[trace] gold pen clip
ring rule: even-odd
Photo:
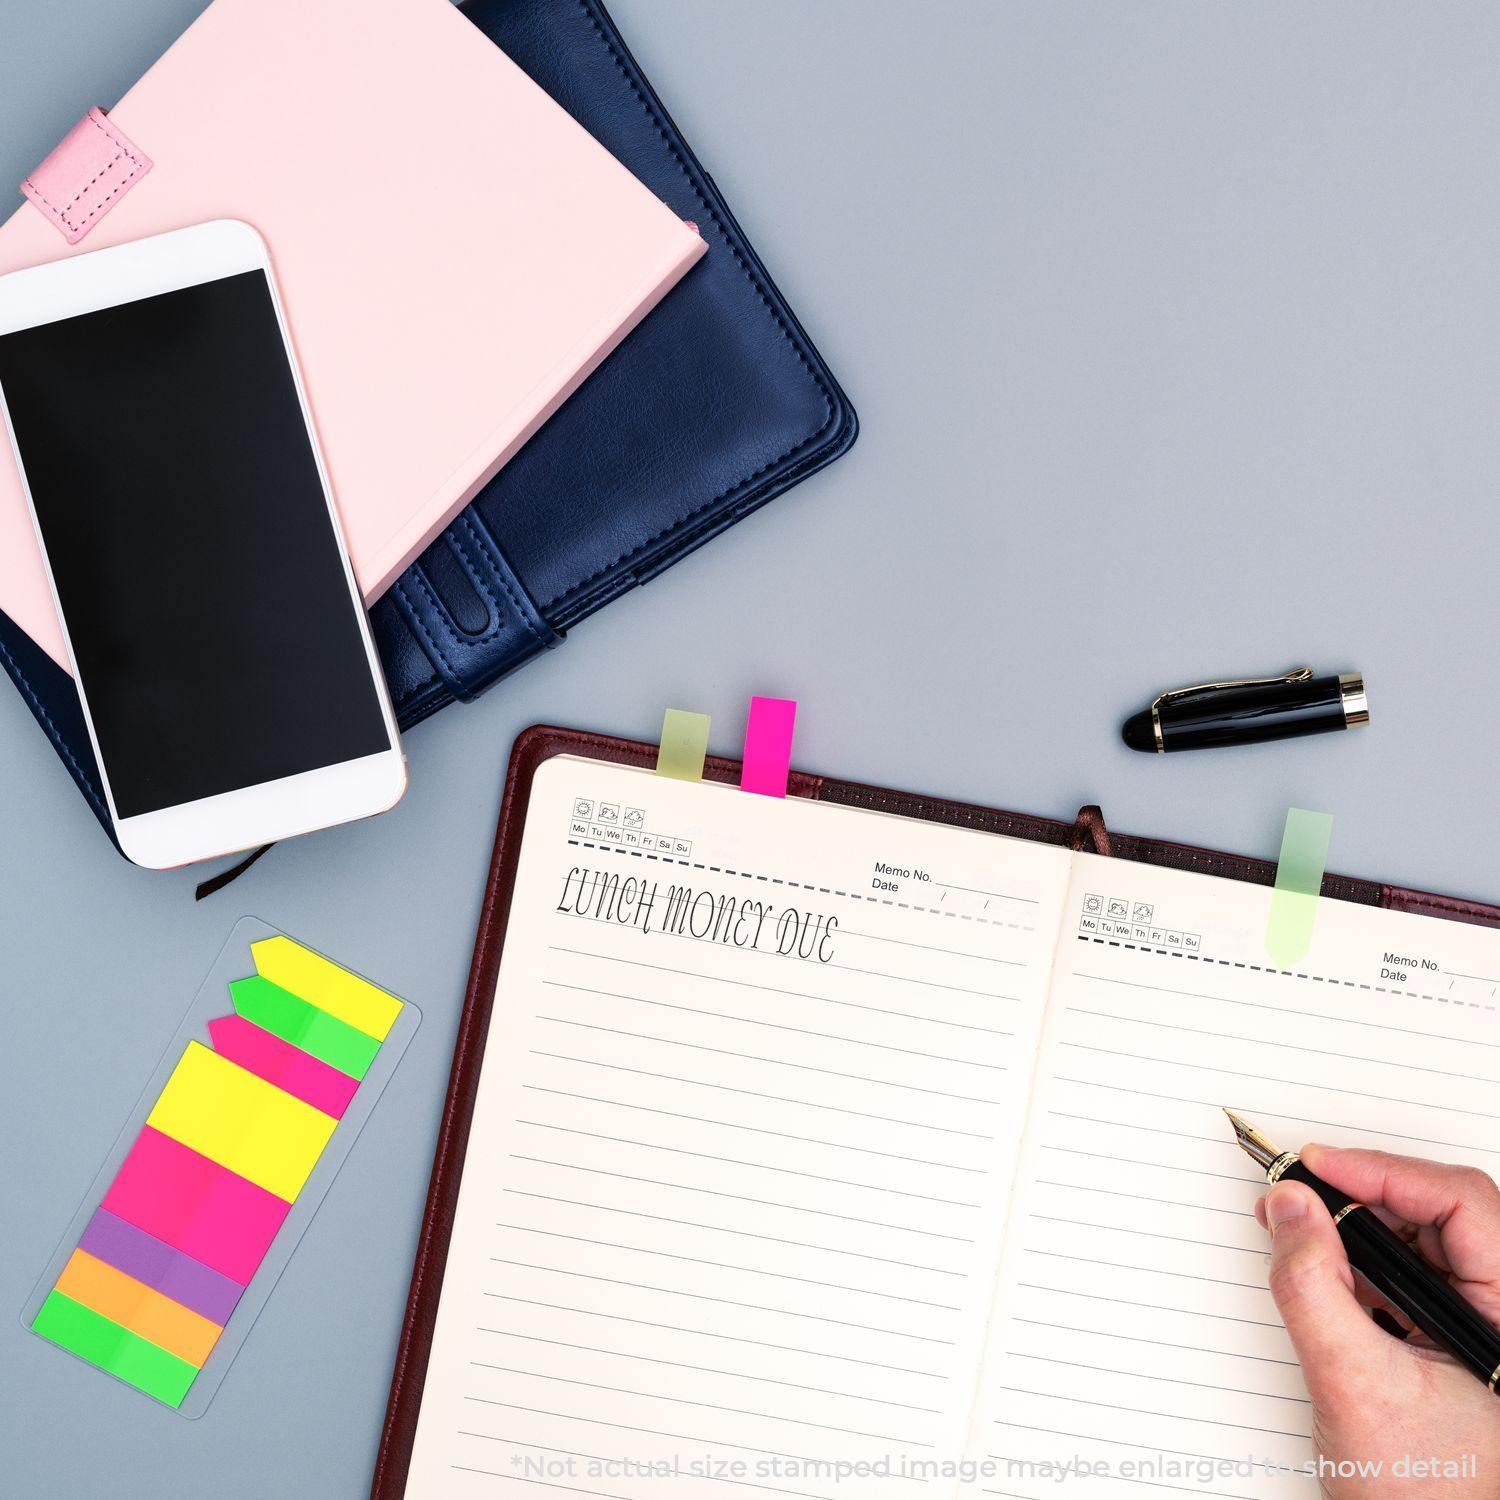
[[[1307,682],[1314,676],[1309,666],[1292,667],[1281,674],[1266,677],[1205,682],[1163,692],[1153,699],[1150,710],[1158,754],[1165,750],[1159,715],[1161,707],[1171,702],[1206,692],[1239,687],[1268,686],[1284,683]]]
[[[1215,681],[1196,684],[1161,693],[1152,701],[1151,709],[1154,714],[1165,703],[1202,692],[1239,687],[1268,686],[1280,683],[1292,683],[1310,681],[1314,673],[1310,667],[1302,666],[1288,669],[1281,674],[1259,678]]]

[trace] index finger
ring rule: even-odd
[[[1478,1169],[1360,1149],[1343,1149],[1313,1144],[1298,1153],[1311,1171],[1361,1203],[1386,1210],[1411,1224],[1435,1227],[1454,1275],[1466,1282],[1500,1283],[1500,1190],[1489,1176]]]

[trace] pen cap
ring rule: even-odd
[[[1362,676],[1358,673],[1332,674],[1316,677],[1304,669],[1275,679],[1217,683],[1161,695],[1146,714],[1134,716],[1123,729],[1124,741],[1133,748],[1164,751],[1255,743],[1344,729],[1369,722],[1369,709]]]

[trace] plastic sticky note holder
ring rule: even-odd
[[[204,1412],[418,1027],[417,1008],[263,922],[248,917],[238,922],[21,1314],[24,1327],[189,1418]]]

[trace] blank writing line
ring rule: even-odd
[[[496,1227],[598,1246],[623,1250],[721,1269],[725,1269],[790,1281],[942,1310],[960,1312],[962,1308],[913,1298],[783,1273],[762,1268],[717,1262],[707,1259],[654,1250],[537,1228],[496,1221]]]
[[[1188,1209],[1206,1211],[1249,1218],[1255,1217],[1249,1210],[1222,1208],[1207,1204],[1163,1199],[1153,1196],[1095,1187],[1081,1184],[1067,1183],[1044,1179],[1037,1179],[1038,1185],[1047,1185],[1091,1193],[1118,1197],[1168,1206],[1180,1206]]]
[[[888,1265],[966,1279],[965,1273],[859,1252],[740,1230],[662,1216],[641,1211],[596,1204],[507,1187],[503,1192],[513,1195],[600,1211],[609,1212],[687,1227],[732,1234],[761,1241],[849,1256]]]
[[[1179,1412],[1164,1412],[1090,1400],[1072,1394],[1060,1395],[1055,1392],[1039,1391],[1002,1384],[999,1388],[1017,1393],[1055,1399],[1136,1414],[1162,1417],[1178,1421],[1186,1421],[1272,1435],[1308,1440],[1312,1434],[1305,1432],[1294,1432],[1226,1421],[1220,1419],[1195,1417]]]
[[[1139,1370],[1121,1370],[1007,1349],[1006,1356],[1088,1370],[1098,1373],[1107,1373],[1165,1383],[1176,1384],[1236,1394],[1243,1394],[1311,1406],[1310,1400],[1305,1397],[1288,1396],[1244,1388],[1228,1387],[1216,1384],[1147,1373]]]
[[[585,1352],[596,1353],[694,1371],[769,1383],[787,1388],[886,1405],[927,1414],[942,1415],[941,1409],[925,1407],[826,1388],[817,1387],[731,1370],[696,1365],[595,1346],[588,1346],[507,1330],[479,1326],[478,1331]]]
[[[931,945],[885,935],[861,932],[845,927],[839,927],[840,936],[895,944],[944,954],[948,956],[988,962],[1017,967],[1026,967],[1025,962],[991,955],[982,955],[937,945]]]
[[[991,1028],[931,1016],[886,1009],[812,993],[798,991],[777,986],[691,971],[653,963],[552,945],[552,951],[607,961],[706,982],[717,983],[764,993],[809,1000],[932,1024],[947,1025],[964,1029],[987,1031]],[[1012,1035],[1008,1032],[995,1032],[1000,1035]],[[843,967],[838,964],[823,967]],[[1006,999],[1014,997],[991,996]]]
[[[963,1208],[979,1208],[979,1204],[909,1192],[905,1190],[835,1178],[779,1167],[680,1148],[633,1140],[579,1129],[518,1118],[516,1123],[554,1131],[724,1163],[760,1169],[819,1181],[930,1201]]]
[[[1157,1099],[1177,1104],[1185,1104],[1217,1109],[1223,1108],[1218,1103],[1059,1075],[1055,1075],[1059,1081]],[[1383,1135],[1393,1139],[1413,1141],[1486,1155],[1497,1154],[1487,1148],[1400,1133],[1369,1125],[1360,1125],[1361,1132]],[[1341,1129],[1348,1128],[1344,1122],[1303,1117],[1262,1107],[1248,1109],[1249,1114],[1269,1117],[1274,1120],[1294,1122]],[[1214,1143],[1235,1150],[1232,1142],[1222,1141]],[[1202,1139],[1182,1132],[1165,1132],[1184,1135],[1190,1139]],[[1129,1123],[1118,1121],[1099,1121],[1111,1125]]]
[[[1208,993],[1169,989],[1154,985],[1076,971],[1077,977],[1186,998],[1201,999],[1267,1011],[1281,1017],[1293,1016],[1302,1018],[1317,1019],[1431,1039],[1434,1033],[1423,1029],[1402,1027],[1351,1017],[1298,1009],[1294,1011],[1272,1005]],[[1500,1049],[1500,1043],[1482,1041],[1469,1037],[1454,1037],[1449,1038],[1466,1046],[1481,1046]]]
[[[1122,1233],[1209,1248],[1219,1248],[1264,1257],[1268,1252],[1266,1247],[1255,1248],[1238,1246],[1222,1242],[1209,1242],[1194,1238],[1089,1221],[1080,1221],[1069,1217],[1033,1213],[1031,1219]]]
[[[787,1345],[714,1331],[664,1324],[599,1310],[552,1303],[505,1294],[485,1292],[485,1296],[519,1304],[623,1322],[634,1325],[728,1341],[816,1357],[944,1381],[951,1377],[940,1373],[897,1366],[835,1353]]]
[[[1392,1096],[1338,1086],[1326,1080],[1311,1081],[1288,1078],[1257,1071],[1248,1071],[1231,1068],[1216,1063],[1184,1062],[1167,1057],[1135,1054],[1131,1052],[1068,1041],[1061,1044],[1066,1047],[1133,1060],[1186,1068],[1198,1074],[1210,1071],[1228,1076],[1344,1094],[1352,1097],[1432,1109],[1488,1120],[1500,1119],[1500,1115],[1464,1108],[1451,1104]]]
[[[1326,1049],[1291,1043],[1270,1038],[1229,1034],[1144,1018],[1126,1016],[1068,1005],[1067,1010],[1079,1014],[1222,1040],[1251,1043],[1322,1056],[1400,1068],[1407,1071],[1421,1071],[1441,1076],[1500,1086],[1500,1079],[1422,1066],[1405,1059],[1388,1059],[1349,1053],[1343,1050]]]
[[[678,1119],[747,1131],[806,1144],[814,1144],[914,1164],[952,1169],[979,1175],[988,1175],[986,1170],[899,1154],[776,1130],[692,1115],[627,1102],[586,1095],[527,1083],[523,1088],[527,1090]]]
[[[834,1070],[669,1038],[592,1024],[560,1017],[537,1014],[537,1019],[599,1032],[638,1039],[757,1062],[911,1091],[1001,1108],[1001,1101],[980,1098]]]
[[[1169,1271],[1154,1267],[1146,1267],[1125,1263],[1118,1263],[1096,1258],[1077,1256],[1059,1252],[1023,1247],[1027,1253],[1076,1262],[1192,1280],[1265,1292],[1269,1296],[1269,1287],[1256,1283],[1244,1283],[1224,1278],[1212,1277],[1177,1271]]]
[[[1298,1367],[1296,1361],[1201,1346],[1195,1346],[1111,1332],[1095,1328],[1080,1328],[1073,1325],[1065,1325],[1016,1316],[1014,1322],[1108,1338],[1213,1355],[1254,1360],[1294,1368]]]
[[[757,1018],[746,1017],[616,992],[610,992],[553,980],[543,980],[545,986],[621,1000],[703,1017],[761,1027],[843,1044],[867,1047],[930,1060],[1004,1070],[997,1064],[939,1054],[845,1035],[828,1033]],[[1010,1038],[1014,1032],[994,1030],[990,1034]]]
[[[975,1243],[972,1238],[865,1219],[826,1210],[795,1205],[681,1183],[672,1182],[512,1153],[512,1159],[661,1187],[806,1213],[889,1230],[912,1233],[967,1244]]]
[[[538,1372],[490,1364],[480,1361],[470,1361],[472,1365],[497,1371],[627,1395],[782,1422],[833,1432],[891,1442],[913,1447],[931,1448],[936,1445],[896,1437],[888,1434],[877,1434],[765,1412],[736,1408],[661,1394],[616,1387]]]
[[[1253,1185],[1263,1185],[1263,1178],[1182,1166],[1174,1163],[1127,1158],[1073,1148],[1044,1144],[1041,1149],[1121,1163],[1208,1176]],[[1086,1118],[1074,1116],[1070,1118]]]
[[[884,971],[863,969],[844,964],[830,963],[826,967],[869,977],[882,978],[921,986],[927,989],[935,989],[974,996],[987,999],[1020,1003],[1020,997],[949,984],[943,984],[926,978],[901,975]]]
[[[1048,1114],[1058,1117],[1107,1126],[1111,1128],[1128,1128],[1155,1134],[1166,1135],[1193,1141],[1200,1145],[1222,1147],[1238,1153],[1239,1148],[1231,1141],[1205,1140],[1201,1132],[1184,1132],[1126,1121],[1102,1118],[1056,1110],[1049,1110]],[[1173,1102],[1185,1102],[1174,1098]],[[1153,1096],[1165,1098],[1169,1096]]]
[[[993,1135],[850,1109],[821,1102],[804,1100],[734,1087],[699,1079],[670,1075],[608,1062],[531,1048],[532,1055],[672,1082],[750,1097],[839,1113],[855,1117],[988,1141],[996,1139]]]
[[[1018,1282],[1019,1286],[1029,1289],[1051,1292],[1061,1295],[1145,1309],[1247,1324],[1260,1327],[1280,1330],[1283,1326],[1280,1322],[1252,1319],[1160,1304],[1149,1304],[1118,1297],[1023,1282]]]
[[[666,1288],[566,1269],[492,1256],[491,1260],[496,1263],[653,1292],[682,1297],[755,1311],[793,1317],[923,1342],[949,1346],[955,1344],[952,1340],[878,1327],[795,1310],[741,1302],[731,1299],[686,1291],[678,1288]]]

